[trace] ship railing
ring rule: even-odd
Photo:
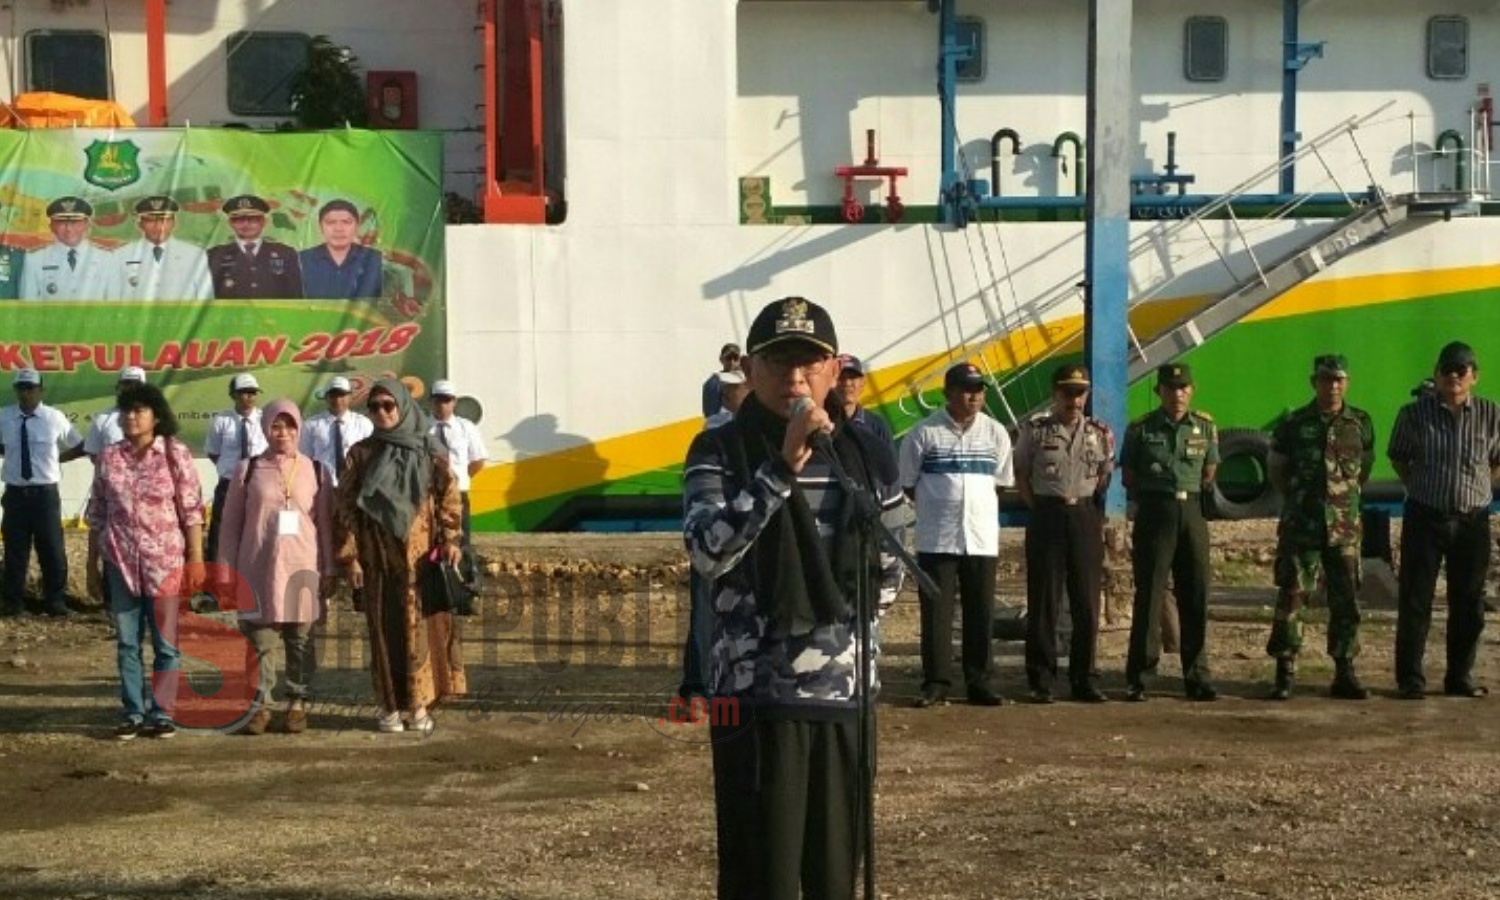
[[[1262,169],[1182,218],[1164,222],[1138,235],[1130,242],[1131,309],[1154,300],[1189,277],[1202,279],[1204,262],[1222,267],[1234,284],[1256,277],[1264,280],[1266,266],[1257,250],[1259,232],[1295,215],[1306,203],[1337,198],[1351,207],[1374,203],[1389,205],[1386,196],[1357,137],[1360,129],[1380,120],[1395,105],[1392,100],[1365,114],[1348,118],[1304,142],[1293,153]],[[1011,280],[1008,269],[1003,273],[990,271],[990,284],[979,291],[988,326],[961,341],[948,355],[952,358],[973,358],[990,377],[992,406],[998,404],[1003,421],[1016,423],[1046,405],[1050,394],[1044,372],[1061,357],[1076,355],[1082,344],[1083,324],[1060,326],[1046,318],[1061,308],[1082,306],[1084,273],[1078,270],[1024,304],[1015,296],[1014,316],[990,312],[988,292],[999,295],[999,283]],[[1264,184],[1273,183],[1283,170],[1309,160],[1316,161],[1325,175],[1315,190],[1286,195],[1262,193]],[[1345,184],[1328,160],[1328,153],[1343,141],[1356,157],[1367,186],[1356,189]],[[1249,200],[1272,203],[1269,214],[1245,221],[1235,214],[1234,203]],[[920,408],[925,407],[923,393],[934,389],[943,372],[934,371],[910,385],[910,393]],[[1003,377],[994,375],[991,356],[1003,363],[1016,360]],[[1142,354],[1142,341],[1132,327],[1128,338],[1137,357]],[[1221,219],[1225,222],[1218,237],[1205,223]],[[1146,260],[1155,260],[1160,268],[1143,277]],[[1236,257],[1243,257],[1253,272],[1237,271]],[[979,229],[985,257],[991,258],[982,224]],[[1039,331],[1038,347],[1030,337],[1019,336]]]

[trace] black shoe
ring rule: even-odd
[[[1208,682],[1191,682],[1186,687],[1185,693],[1188,700],[1196,702],[1215,702],[1219,697],[1217,690]]]
[[[1398,699],[1418,701],[1426,699],[1425,690],[1423,686],[1409,683],[1404,685],[1399,686],[1396,695]]]
[[[1054,697],[1050,689],[1040,688],[1035,688],[1030,691],[1028,696],[1031,703],[1041,705],[1045,705],[1054,703]]]
[[[1488,696],[1488,687],[1476,685],[1468,681],[1460,682],[1446,682],[1443,691],[1445,696],[1481,699]]]
[[[997,707],[1005,705],[1006,701],[1004,697],[991,689],[986,687],[970,687],[967,692],[968,702],[973,705],[992,707]]]
[[[46,616],[58,618],[66,618],[72,615],[72,610],[65,606],[49,607],[46,611]]]
[[[146,727],[143,723],[135,721],[126,721],[117,726],[113,732],[114,738],[119,741],[130,741],[145,733]]]
[[[1107,696],[1092,684],[1081,684],[1072,686],[1071,697],[1074,701],[1086,703],[1103,703],[1108,701]]]
[[[946,703],[947,697],[947,687],[939,685],[931,685],[923,687],[913,706],[916,708],[923,709]]]
[[[26,615],[25,607],[6,607],[0,611],[0,618],[18,618]]]
[[[156,739],[170,739],[178,733],[174,724],[168,720],[155,720],[146,724],[142,733],[145,737]]]
[[[1143,684],[1137,683],[1128,685],[1125,696],[1126,702],[1144,702],[1148,700],[1149,696]]]
[[[1357,678],[1352,676],[1344,678],[1335,678],[1330,687],[1330,696],[1335,699],[1356,700],[1365,700],[1369,698],[1370,693]]]

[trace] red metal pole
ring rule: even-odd
[[[150,126],[157,127],[165,126],[168,121],[168,101],[165,50],[166,15],[166,0],[145,0],[148,97],[147,119]]]

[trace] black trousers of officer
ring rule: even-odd
[[[857,721],[853,715],[828,721],[780,720],[756,717],[747,724],[712,723],[718,850],[718,899],[727,900],[852,900],[860,855],[860,818],[858,814]]]
[[[463,554],[459,568],[460,578],[471,585],[477,585],[478,568],[473,549],[471,537],[471,513],[469,491],[464,491],[460,493],[461,499],[461,523],[462,543],[461,547]]]
[[[1210,675],[1206,647],[1207,607],[1210,572],[1208,530],[1197,493],[1186,494],[1186,499],[1179,499],[1171,493],[1140,494],[1132,535],[1132,564],[1135,588],[1126,677],[1131,684],[1138,684],[1144,672],[1157,661],[1148,658],[1151,631],[1160,613],[1169,573],[1172,578],[1181,621],[1180,654],[1184,681],[1190,685],[1207,681]]]
[[[1025,535],[1025,555],[1027,574],[1027,613],[1025,662],[1030,688],[1050,690],[1058,670],[1057,634],[1065,596],[1072,621],[1069,658],[1069,681],[1075,688],[1092,684],[1095,661],[1104,551],[1102,513],[1091,497],[1070,504],[1060,497],[1036,496]]]
[[[991,690],[993,601],[995,595],[997,557],[959,554],[918,553],[918,565],[938,586],[938,594],[932,597],[925,591],[919,591],[923,686],[951,687],[953,602],[956,591],[960,602],[962,614],[961,656],[964,680],[969,690]]]
[[[6,485],[0,502],[4,514],[0,529],[4,544],[4,604],[6,613],[15,614],[24,611],[25,582],[31,551],[35,548],[42,577],[45,608],[50,611],[66,610],[65,590],[67,579],[67,561],[62,530],[60,497],[57,485]]]
[[[1404,506],[1398,586],[1398,612],[1395,667],[1399,687],[1424,687],[1423,661],[1439,568],[1446,558],[1448,595],[1447,664],[1445,687],[1467,687],[1484,625],[1483,595],[1491,553],[1491,525],[1487,507],[1464,513],[1447,514],[1409,500]]]
[[[230,484],[230,479],[220,477],[216,485],[212,497],[209,526],[205,542],[204,560],[211,563],[217,561],[217,550],[223,509]]]

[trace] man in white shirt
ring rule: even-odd
[[[104,448],[123,439],[123,434],[119,422],[119,411],[117,405],[93,415],[90,420],[90,427],[84,440],[83,451],[91,460],[95,461]],[[129,385],[146,383],[146,375],[142,368],[135,366],[128,366],[121,370],[117,379],[116,394]]]
[[[63,540],[61,507],[58,486],[61,476],[61,464],[82,456],[82,439],[63,413],[42,403],[42,377],[33,369],[19,369],[13,381],[18,403],[0,408],[0,452],[5,453],[0,473],[5,485],[0,504],[4,510],[0,530],[4,543],[4,616],[23,615],[25,582],[31,551],[34,545],[42,575],[46,613],[53,616],[68,616],[66,602],[67,560]]]
[[[207,300],[213,298],[213,288],[206,254],[201,248],[172,237],[179,205],[167,196],[150,196],[139,201],[134,208],[142,238],[115,250],[115,297],[126,300]]]
[[[939,587],[938,596],[920,594],[923,685],[916,705],[922,709],[945,701],[951,685],[951,636],[955,586],[962,608],[962,667],[970,703],[995,707],[1005,702],[992,685],[991,625],[999,542],[999,497],[1001,490],[1014,484],[1011,440],[1003,427],[984,412],[986,379],[976,366],[963,362],[946,371],[944,383],[946,407],[932,414],[907,434],[900,451],[901,485],[915,502],[918,563]]]
[[[210,423],[204,452],[215,465],[218,477],[212,500],[210,525],[206,542],[205,559],[216,560],[220,517],[231,479],[239,463],[262,453],[268,446],[260,425],[261,411],[257,405],[260,388],[254,374],[242,373],[231,378],[229,394],[234,399],[234,408],[216,413]]]
[[[464,580],[473,584],[477,577],[471,542],[469,490],[472,478],[482,470],[487,459],[487,452],[478,428],[474,423],[454,414],[458,393],[453,380],[439,379],[433,383],[431,394],[434,422],[429,431],[446,449],[451,466],[461,494],[463,543],[464,556],[460,572]]]
[[[716,373],[720,384],[719,397],[722,405],[717,412],[705,420],[704,430],[716,427],[732,420],[740,405],[750,391],[750,387],[743,372],[738,369]]]
[[[345,466],[345,458],[350,447],[372,434],[373,426],[370,418],[350,408],[351,386],[347,378],[337,375],[330,380],[322,395],[328,409],[305,420],[300,437],[300,452],[322,463],[336,486]]]
[[[20,298],[24,300],[96,300],[113,299],[113,257],[111,253],[88,240],[94,208],[87,201],[75,196],[65,196],[55,200],[46,207],[50,230],[55,239],[52,244],[27,254],[23,263]]]

